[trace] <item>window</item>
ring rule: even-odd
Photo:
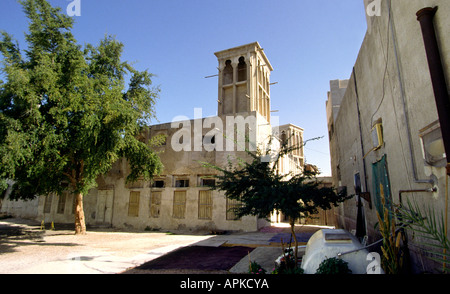
[[[189,180],[187,179],[177,179],[175,182],[175,187],[189,187]]]
[[[295,152],[296,155],[300,155],[300,151],[302,147],[302,143],[300,137],[300,136],[297,132],[296,137],[296,148],[297,148]]]
[[[383,137],[382,128],[382,124],[380,123],[376,123],[372,129],[372,134],[373,146],[374,150],[376,150],[382,147],[383,143]]]
[[[238,68],[238,82],[245,81],[247,80],[247,66],[245,62],[245,58],[244,57],[240,57],[239,59]]]
[[[153,218],[159,218],[160,213],[161,201],[161,192],[153,192],[151,193],[150,210],[150,216]]]
[[[50,194],[45,197],[44,209],[44,213],[50,213],[51,211],[51,207],[53,196],[54,195]]]
[[[181,219],[185,219],[186,201],[186,191],[176,191],[174,192],[173,205],[173,218]]]
[[[225,63],[225,67],[223,71],[223,84],[225,85],[233,83],[233,68],[231,64],[231,60],[227,60]]]
[[[198,218],[200,219],[211,220],[212,218],[212,191],[208,190],[206,191],[199,191],[198,208]]]
[[[152,182],[152,186],[150,187],[155,188],[164,188],[165,186],[165,181],[163,180],[155,180]]]
[[[139,215],[139,204],[140,192],[138,191],[132,191],[130,192],[129,205],[128,212],[128,216],[134,217],[138,217]]]
[[[66,194],[64,193],[60,195],[59,195],[58,199],[58,203],[57,212],[59,214],[64,214],[66,199]]]
[[[421,130],[419,135],[421,139],[423,150],[424,159],[426,164],[431,166],[440,167],[445,167],[446,163],[446,158],[445,149],[442,137],[442,133],[439,122],[436,121],[428,126]]]
[[[242,205],[240,201],[238,200],[226,198],[226,220],[239,220],[239,219],[236,214],[236,209],[240,208]]]
[[[281,144],[287,144],[287,136],[285,131],[283,130],[281,134]]]
[[[214,187],[215,185],[215,179],[213,178],[201,178],[200,181],[200,186],[203,187]]]

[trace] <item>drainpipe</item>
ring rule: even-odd
[[[362,133],[361,119],[360,115],[359,98],[356,73],[353,66],[353,73],[355,89],[356,101],[358,120],[360,138],[362,157],[363,164],[364,180],[365,185],[364,186],[364,192],[368,191],[367,179],[366,174],[366,167],[364,155],[364,147]],[[361,199],[361,195],[358,195],[357,213],[356,236],[362,240],[367,233],[366,228],[365,222],[363,218],[363,208]]]
[[[360,113],[359,100],[358,87],[356,74],[354,66],[352,70],[352,71],[354,79],[355,92],[356,98],[356,104],[357,108],[358,120],[360,139],[361,149],[362,155],[363,167],[365,188],[364,192],[368,191],[368,186],[366,172],[366,168],[364,152],[364,147],[362,133],[361,117]]]
[[[450,103],[446,81],[438,44],[437,38],[433,21],[435,15],[438,8],[437,6],[433,8],[429,7],[421,9],[416,13],[417,19],[420,23],[430,72],[431,78],[439,119],[441,130],[447,161],[447,175],[450,175]]]

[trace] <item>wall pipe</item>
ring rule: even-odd
[[[354,79],[355,92],[356,98],[356,102],[358,118],[359,131],[360,137],[360,141],[362,156],[363,162],[364,182],[364,192],[370,191],[368,189],[366,167],[364,151],[363,137],[362,135],[361,116],[360,112],[359,99],[358,89],[356,72],[355,71],[355,67],[353,67],[352,72]]]
[[[406,190],[400,190],[399,193],[399,203],[401,206],[403,205],[402,200],[402,194],[407,193],[427,192],[435,192],[438,190],[435,187],[434,188],[424,189]]]
[[[448,236],[448,181],[449,175],[446,175],[445,189],[445,224],[444,222],[445,237],[447,240]],[[447,259],[446,253],[447,255],[447,249],[444,249],[443,251],[444,255],[444,261]],[[444,272],[445,272],[447,265],[445,261],[443,265],[443,268]]]
[[[356,104],[357,108],[358,120],[360,139],[362,156],[364,177],[364,184],[365,182],[364,192],[368,191],[366,168],[364,153],[364,147],[362,133],[361,118],[360,114],[359,99],[356,72],[354,66],[352,71],[354,79],[355,92],[356,96]],[[358,195],[357,214],[356,237],[363,238],[367,234],[366,227],[365,223],[363,219],[363,208],[361,199],[361,195]]]
[[[427,57],[435,99],[444,145],[447,161],[447,175],[450,175],[450,103],[446,81],[438,44],[435,28],[433,22],[434,17],[438,9],[438,6],[432,8],[430,7],[423,8],[416,13],[417,19],[420,23]]]
[[[447,161],[446,171],[445,200],[445,236],[447,239],[448,227],[448,178],[450,175],[450,103],[443,65],[442,64],[436,33],[433,21],[435,15],[438,9],[437,5],[435,8],[427,7],[420,10],[416,13],[417,19],[420,23],[425,47],[435,99],[439,120]],[[446,268],[446,262],[444,262],[443,267],[444,271]],[[447,252],[444,248],[444,256]]]

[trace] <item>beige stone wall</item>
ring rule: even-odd
[[[227,201],[223,193],[218,191],[211,191],[210,212],[206,218],[199,212],[200,200],[200,191],[210,191],[210,188],[202,186],[201,179],[215,174],[216,170],[202,166],[204,161],[224,168],[227,164],[229,159],[235,164],[241,159],[248,160],[249,158],[245,151],[237,151],[246,142],[239,142],[235,144],[233,138],[223,138],[223,145],[221,151],[206,151],[204,146],[200,146],[202,151],[194,151],[194,139],[197,135],[194,126],[210,126],[205,123],[205,118],[196,120],[184,121],[191,126],[186,138],[191,138],[190,151],[174,151],[171,142],[172,137],[179,131],[182,125],[176,128],[169,123],[152,126],[149,131],[142,137],[148,140],[154,136],[162,134],[167,136],[165,145],[154,148],[159,154],[164,167],[163,173],[154,179],[165,183],[164,188],[152,187],[152,181],[142,181],[126,184],[125,179],[130,170],[125,159],[120,159],[107,175],[99,177],[97,181],[98,187],[91,190],[88,195],[84,195],[84,208],[87,225],[104,225],[127,229],[154,229],[173,230],[180,229],[203,230],[218,230],[255,231],[265,223],[255,217],[245,217],[239,220],[227,219]],[[39,221],[62,223],[70,223],[74,222],[73,205],[73,194],[67,193],[61,197],[56,195],[42,196],[32,202],[14,201],[4,201],[2,211],[8,211],[16,215],[35,219]],[[238,133],[250,129],[256,130],[253,140],[257,142],[265,142],[267,137],[271,134],[271,127],[263,117],[256,112],[238,114],[244,123],[247,116],[256,118],[247,120],[251,125],[246,125],[241,131],[238,125]],[[174,200],[176,192],[185,192],[185,202],[182,217],[175,215]],[[159,215],[152,214],[152,198],[155,194],[159,194],[160,202],[158,206]],[[216,143],[220,142],[219,137],[227,133],[226,116],[218,118],[223,121],[224,129],[216,134]],[[217,126],[212,125],[208,128],[200,128],[200,138],[208,134]],[[176,180],[189,180],[189,187],[176,187]],[[227,149],[230,141],[233,149]],[[229,126],[234,129],[237,125],[233,124]],[[235,133],[236,141],[239,135]],[[248,142],[244,148],[249,148]],[[238,121],[234,119],[230,122]]]
[[[240,220],[227,220],[226,216],[227,204],[223,192],[217,191],[211,191],[212,197],[212,216],[208,219],[199,219],[199,197],[200,191],[210,191],[208,187],[201,187],[201,178],[216,175],[216,170],[202,166],[204,162],[223,167],[227,165],[228,159],[236,163],[238,158],[248,160],[248,155],[243,151],[226,151],[227,137],[223,141],[223,151],[206,151],[203,147],[202,151],[193,151],[195,142],[191,142],[191,151],[174,151],[170,143],[173,136],[178,132],[180,128],[172,128],[170,123],[152,126],[148,138],[162,133],[167,136],[166,145],[154,148],[159,154],[164,167],[163,174],[154,179],[158,181],[164,181],[164,188],[152,188],[150,182],[131,184],[131,188],[125,186],[123,178],[115,181],[114,202],[114,215],[112,224],[116,227],[133,228],[177,229],[186,228],[194,230],[202,229],[215,230],[233,230],[254,231],[258,229],[258,220],[254,217],[245,217]],[[184,213],[182,218],[174,216],[174,196],[176,192],[185,192],[186,198]],[[140,192],[138,216],[129,216],[130,192]],[[151,211],[152,198],[155,193],[160,194],[161,200],[158,217],[152,216]],[[267,123],[257,112],[241,115],[251,115],[256,117],[254,128],[258,125]],[[260,139],[269,135],[270,128],[260,128],[257,135]],[[189,187],[176,187],[176,180],[189,180]],[[190,138],[194,138],[194,119],[188,122],[191,126]],[[207,135],[212,129],[202,129],[202,136]],[[222,133],[218,133],[217,136],[227,132],[225,128]],[[221,119],[226,120],[225,115]]]
[[[450,11],[450,2],[445,0],[435,0],[425,1],[414,0],[410,1],[383,1],[380,16],[371,17],[371,31],[367,33],[358,56],[337,116],[334,127],[334,133],[330,138],[330,147],[332,160],[333,184],[346,187],[349,194],[355,193],[354,182],[354,173],[360,173],[362,190],[370,192],[374,205],[374,198],[372,166],[386,155],[390,185],[389,190],[393,203],[400,203],[399,190],[406,190],[436,188],[436,193],[403,193],[403,202],[408,198],[413,198],[423,205],[432,205],[443,212],[445,200],[445,175],[443,166],[431,166],[425,162],[422,150],[421,134],[426,127],[436,122],[438,118],[420,26],[416,18],[416,12],[425,7],[440,6],[434,20],[438,36],[441,53],[448,84],[450,55],[450,41],[449,37],[450,21],[448,15]],[[340,226],[350,231],[355,229],[357,212],[356,199],[350,199],[336,210]],[[377,219],[375,206],[369,207],[369,201],[363,200],[366,228],[372,240],[377,238],[377,232],[373,229]],[[377,121],[382,122],[384,143],[379,149],[373,151],[372,128]],[[392,3],[392,13],[389,23],[388,4]],[[431,179],[433,184],[419,183]],[[411,151],[408,134],[411,138]]]
[[[217,170],[203,166],[204,162],[221,167],[226,167],[230,159],[235,165],[241,160],[251,159],[245,151],[266,150],[272,130],[270,119],[270,73],[273,69],[259,44],[255,42],[215,53],[219,62],[219,77],[218,116],[204,118],[200,109],[194,109],[194,120],[183,116],[174,118],[172,122],[150,126],[148,130],[139,136],[139,140],[147,143],[155,137],[164,136],[166,139],[164,145],[152,147],[159,155],[164,166],[163,173],[152,181],[141,181],[126,184],[125,180],[130,171],[125,159],[118,160],[107,174],[99,177],[97,181],[98,186],[92,189],[84,197],[84,208],[87,225],[99,225],[138,230],[149,229],[231,230],[254,231],[267,224],[263,220],[252,217],[244,217],[237,221],[227,211],[232,202],[228,204],[223,192],[210,190],[207,186],[202,185],[202,179],[215,174]],[[66,194],[62,196],[42,196],[30,205],[21,202],[14,204],[9,201],[4,201],[2,211],[14,211],[16,216],[25,216],[48,222],[74,223],[73,204],[74,195]],[[298,141],[302,140],[303,129],[291,125],[287,128],[298,133]],[[286,158],[284,170],[288,172],[293,166],[290,158]],[[299,161],[303,161],[303,149],[293,154]]]

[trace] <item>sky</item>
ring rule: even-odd
[[[48,0],[54,6],[59,6],[65,14],[68,6],[78,3],[80,16],[74,15],[75,23],[72,32],[80,45],[91,44],[97,45],[106,35],[111,35],[124,44],[123,60],[131,62],[137,70],[147,70],[153,74],[153,85],[160,87],[161,91],[155,108],[157,117],[154,124],[170,122],[178,115],[194,118],[194,108],[202,108],[203,117],[217,115],[218,77],[204,78],[217,74],[217,61],[214,52],[257,41],[263,49],[275,71],[271,72],[271,83],[278,83],[271,86],[271,107],[281,124],[291,123],[304,129],[304,140],[323,136],[321,140],[308,142],[304,149],[306,162],[318,166],[323,176],[331,176],[328,135],[325,104],[330,86],[330,80],[349,78],[367,29],[364,0],[157,0]],[[0,31],[5,31],[14,37],[22,50],[26,47],[24,35],[28,28],[28,20],[23,13],[21,5],[15,0],[0,0]]]

